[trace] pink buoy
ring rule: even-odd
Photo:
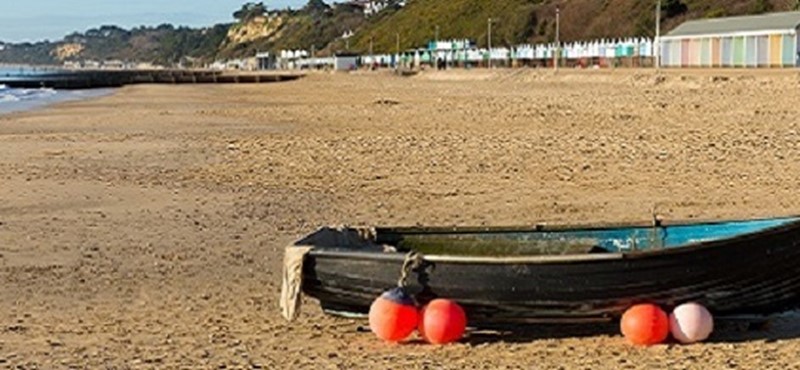
[[[687,303],[676,307],[670,315],[670,330],[673,337],[681,343],[688,344],[704,341],[712,332],[714,327],[713,318],[709,311],[703,306],[697,303]]]

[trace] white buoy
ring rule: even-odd
[[[688,344],[699,342],[706,340],[712,332],[714,327],[713,318],[709,311],[703,306],[697,303],[687,303],[676,307],[670,315],[670,330],[673,337],[681,343]]]

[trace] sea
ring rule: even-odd
[[[84,99],[106,95],[110,93],[113,89],[71,90],[56,90],[47,88],[29,89],[24,89],[10,88],[4,85],[0,84],[0,114],[4,114],[35,109],[47,106],[56,103]],[[33,75],[53,71],[53,69],[47,69],[28,67],[8,67],[0,66],[0,77],[5,77],[23,75]]]

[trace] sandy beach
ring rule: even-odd
[[[668,344],[643,349],[629,346],[613,327],[533,327],[515,335],[479,332],[454,345],[436,348],[416,341],[403,345],[386,345],[364,330],[364,321],[326,317],[312,299],[306,300],[300,320],[287,324],[279,314],[278,303],[283,247],[323,225],[530,225],[537,222],[650,221],[653,208],[666,220],[738,218],[800,214],[800,75],[795,71],[682,71],[618,70],[591,71],[477,70],[423,73],[413,77],[398,77],[389,73],[313,74],[297,82],[256,85],[177,86],[131,86],[97,99],[65,103],[37,111],[0,115],[0,368],[98,368],[441,369],[775,369],[800,368],[800,314],[775,319],[762,331],[746,331],[734,326],[720,328],[709,343],[687,346]]]

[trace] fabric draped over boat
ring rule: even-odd
[[[287,320],[293,321],[299,313],[301,304],[302,278],[303,264],[307,256],[313,249],[341,247],[349,248],[366,252],[391,252],[395,250],[389,246],[375,244],[376,232],[374,228],[353,228],[346,226],[334,226],[332,227],[325,227],[286,248],[284,256],[284,268],[282,276],[282,286],[280,304],[282,314]]]
[[[302,279],[303,264],[306,256],[313,250],[313,247],[295,246],[290,246],[286,248],[284,259],[284,268],[282,276],[282,286],[280,302],[280,306],[282,314],[287,321],[293,321],[299,313],[301,305]]]

